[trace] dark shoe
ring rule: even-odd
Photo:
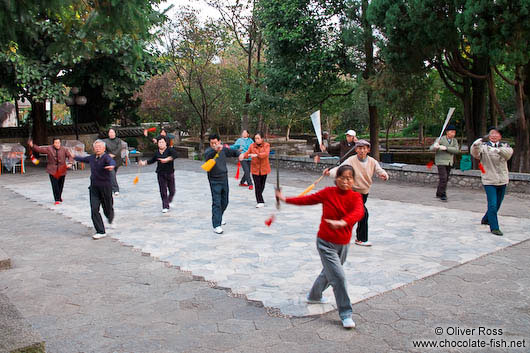
[[[483,219],[481,221],[481,225],[489,225],[489,222]]]
[[[441,202],[442,201],[447,201],[447,196],[443,195],[440,197]]]
[[[436,198],[441,198],[441,195],[436,194]]]
[[[501,232],[499,229],[494,229],[496,230],[492,230],[491,233],[493,233],[495,235],[499,236],[503,236],[502,230]]]

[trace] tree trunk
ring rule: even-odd
[[[516,116],[518,117],[517,124],[517,129],[514,154],[511,167],[511,170],[517,172],[530,172],[530,138],[529,123],[526,118],[524,103],[525,99],[525,82],[527,78],[522,66],[517,66],[515,79],[516,83],[515,89],[516,93],[515,97],[516,101]]]
[[[489,90],[488,88],[489,94],[489,109],[491,127],[492,126],[498,127],[498,121],[496,111],[495,99],[496,95],[495,87],[494,83],[493,70],[490,69],[489,73],[488,84]]]
[[[46,115],[45,102],[39,102],[31,101],[32,109],[31,115],[33,123],[32,134],[32,138],[36,145],[44,145],[48,144],[47,137]]]
[[[247,59],[247,85],[245,93],[245,106],[241,124],[241,130],[248,130],[249,126],[249,112],[251,100],[250,93],[250,88],[252,81],[252,71],[253,41],[251,37],[248,44]]]
[[[369,125],[370,135],[370,140],[371,148],[370,155],[374,158],[378,160],[380,159],[379,142],[379,125],[377,107],[371,104],[372,93],[371,90],[368,94],[369,108],[370,121]]]
[[[14,97],[15,105],[15,110],[17,123],[17,127],[20,127],[20,118],[19,113],[18,98],[16,97]]]
[[[373,36],[373,32],[371,24],[368,20],[367,15],[369,4],[369,0],[362,0],[361,8],[362,14],[362,25],[364,33],[364,50],[366,67],[363,74],[363,78],[365,81],[370,79],[374,74]],[[372,95],[372,90],[369,86],[367,89],[367,96],[369,112],[369,128],[370,132],[371,156],[378,160],[380,159],[379,152],[379,123],[378,119],[377,108],[373,102]]]
[[[290,132],[292,124],[293,119],[290,119],[288,124],[287,125],[286,137],[286,141],[289,141],[290,139]]]
[[[472,96],[473,108],[472,112],[473,120],[475,123],[475,134],[478,136],[484,136],[487,131],[486,100],[486,90],[487,80],[471,78],[472,88]],[[489,60],[481,57],[482,58],[475,58],[473,62],[472,73],[479,75],[487,75],[489,68]]]
[[[424,139],[424,125],[423,121],[421,121],[419,122],[418,131],[418,141],[421,145],[423,143]]]

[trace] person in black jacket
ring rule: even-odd
[[[169,146],[168,139],[160,135],[157,140],[158,149],[150,160],[142,160],[139,164],[143,166],[157,162],[157,166],[156,170],[162,203],[162,213],[166,213],[168,212],[175,193],[174,165],[173,160],[178,157],[175,150]]]
[[[210,147],[204,152],[204,159],[207,160],[215,158],[216,163],[212,169],[208,172],[208,176],[212,197],[212,223],[215,233],[220,234],[224,232],[221,225],[225,223],[223,219],[223,214],[227,207],[229,202],[229,191],[226,161],[226,157],[239,157],[240,161],[243,155],[238,151],[223,146],[218,135],[212,133],[209,137],[209,141]]]

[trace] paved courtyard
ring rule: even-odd
[[[108,239],[93,241],[87,236],[92,233],[87,199],[88,173],[75,171],[67,177],[63,206],[52,206],[49,182],[43,173],[2,179],[2,208],[9,217],[2,220],[2,227],[11,231],[1,236],[3,246],[15,261],[15,269],[0,273],[0,280],[7,285],[2,289],[38,329],[42,330],[52,351],[157,351],[155,341],[162,347],[159,351],[211,351],[212,346],[224,351],[330,351],[384,352],[389,351],[426,351],[412,349],[410,337],[430,338],[436,325],[486,325],[503,327],[512,337],[529,338],[528,258],[530,223],[521,207],[528,207],[528,200],[507,197],[506,209],[511,215],[502,215],[500,221],[505,237],[494,237],[479,222],[482,213],[463,210],[433,201],[428,188],[377,183],[369,200],[371,249],[352,245],[346,269],[358,330],[345,333],[338,324],[336,312],[305,318],[297,317],[329,312],[334,306],[305,305],[303,299],[320,267],[314,243],[321,211],[319,206],[299,207],[284,205],[278,213],[273,204],[273,184],[266,185],[267,208],[255,210],[253,192],[237,186],[231,177],[231,201],[226,216],[225,234],[218,236],[211,231],[210,195],[206,178],[196,162],[184,161],[176,173],[177,193],[174,209],[167,214],[160,213],[161,205],[154,172],[146,168],[140,175],[140,182],[133,186],[136,168],[126,168],[120,171],[121,195],[115,199],[117,228],[107,230],[113,238],[188,272],[166,268],[159,262],[134,260],[134,252]],[[295,195],[305,188],[316,176],[282,171],[285,194]],[[395,197],[405,188],[418,193],[415,200],[404,202],[379,197],[378,190],[390,190]],[[83,338],[63,327],[71,325],[104,327]],[[11,221],[16,214],[33,215],[31,232]],[[230,287],[232,297],[242,293],[256,305],[251,309],[240,299],[227,297],[226,292],[209,288]],[[44,257],[57,258],[52,272],[35,268]],[[454,190],[455,198],[464,197],[476,203],[484,195]],[[159,313],[154,321],[134,319],[158,308]],[[97,292],[90,294],[97,305],[76,298],[91,290],[91,284]],[[112,325],[109,316],[113,306],[124,325]],[[42,290],[43,303],[32,305],[26,301],[39,298],[30,288]],[[154,338],[145,332],[135,337],[132,329],[152,330],[161,333]],[[207,340],[191,339],[187,347],[182,340],[184,332]],[[265,227],[264,220],[274,213],[278,217],[271,227]],[[164,336],[173,321],[177,335]],[[209,283],[193,281],[193,275],[204,277]],[[213,320],[215,328],[198,327],[198,320],[208,326]],[[293,316],[290,320],[266,316],[266,312],[275,316]],[[250,337],[261,342],[256,348],[249,343]],[[67,280],[77,283],[73,289],[62,283]],[[254,301],[262,302],[269,310],[261,310]],[[73,336],[78,345],[65,344]],[[177,322],[159,315],[180,317]],[[127,343],[115,343],[121,337],[127,337]],[[87,268],[85,257],[94,257]],[[154,297],[140,299],[143,293]],[[86,343],[99,337],[101,342]],[[333,299],[329,289],[325,294]]]
[[[140,172],[138,184],[133,183],[136,173],[118,175],[121,191],[119,197],[115,197],[115,225],[107,231],[111,237],[181,269],[230,289],[236,294],[244,294],[248,299],[262,302],[267,307],[278,309],[285,315],[302,316],[322,313],[335,309],[334,305],[306,305],[305,297],[321,267],[315,244],[315,235],[320,221],[321,205],[301,207],[283,204],[279,213],[275,210],[272,184],[265,191],[266,208],[255,209],[254,192],[240,187],[234,177],[229,179],[231,190],[229,207],[225,213],[225,234],[219,235],[212,232],[210,190],[205,174],[200,168],[197,171],[177,170],[175,174],[177,193],[170,213],[162,214],[156,174],[152,171]],[[501,216],[500,223],[506,236],[500,237],[492,236],[488,227],[480,225],[481,213],[370,198],[368,202],[370,237],[375,246],[369,248],[352,246],[345,266],[349,292],[354,303],[439,272],[518,242],[530,238],[530,220]],[[63,198],[66,202],[56,207],[51,201],[48,180],[7,187],[25,197],[87,226],[92,227],[88,205],[88,178],[67,179]],[[283,188],[286,195],[298,195],[307,185],[299,187],[287,186]],[[264,223],[273,213],[277,220],[268,228]],[[330,287],[324,294],[334,303],[333,294]]]

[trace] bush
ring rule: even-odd
[[[131,147],[137,149],[139,144],[137,138],[133,137],[128,137],[123,140],[128,144],[128,147]]]

